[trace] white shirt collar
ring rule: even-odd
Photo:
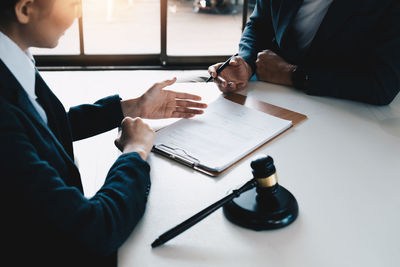
[[[0,58],[7,67],[11,72],[26,92],[31,102],[38,113],[45,123],[47,124],[47,116],[44,110],[37,101],[37,98],[35,92],[36,70],[33,57],[29,51],[24,52],[20,47],[7,36],[0,31]]]
[[[0,58],[17,80],[26,92],[31,99],[36,99],[35,90],[35,82],[36,78],[34,60],[29,50],[25,52],[14,42],[10,38],[0,31]]]

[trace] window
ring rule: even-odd
[[[243,25],[254,7],[254,0],[210,0],[82,0],[82,18],[68,30],[56,49],[32,49],[39,66],[145,66],[205,66],[225,59],[232,54],[237,51]]]
[[[160,0],[84,0],[83,5],[83,26],[85,49],[85,53],[90,54],[159,54],[161,50],[160,45]]]
[[[167,31],[167,55],[178,56],[205,55],[209,56],[216,55],[226,55],[235,53],[237,49],[242,27],[242,5],[232,3],[228,1],[220,1],[228,3],[220,6],[221,12],[216,6],[215,10],[206,10],[202,11],[202,5],[206,6],[206,0],[193,1],[181,0],[173,0],[168,2]]]

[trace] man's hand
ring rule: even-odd
[[[140,97],[136,99],[125,100],[121,102],[122,109],[124,116],[135,117],[140,117],[150,119],[177,118],[189,118],[198,114],[202,114],[203,112],[202,108],[206,108],[207,104],[190,101],[191,100],[199,101],[202,97],[192,94],[172,91],[162,89],[176,82],[176,78],[173,79],[154,84],[150,89]]]
[[[214,81],[222,92],[232,92],[240,90],[246,87],[248,83],[248,81],[251,77],[252,73],[251,67],[239,56],[234,56],[231,60],[228,66],[217,76],[216,70],[224,63],[218,63],[211,66],[208,69],[209,74],[214,78]]]
[[[287,85],[291,86],[292,84],[291,75],[293,70],[296,66],[288,63],[274,52],[270,50],[264,50],[258,54],[256,62],[256,73],[258,80],[278,84]]]
[[[124,153],[137,152],[141,156],[143,160],[146,160],[152,148],[154,142],[155,136],[155,132],[151,129],[149,125],[144,122],[139,118],[134,119],[130,117],[123,118],[121,125],[121,129],[119,132],[118,138],[114,142],[117,147]]]

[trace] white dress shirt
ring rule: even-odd
[[[302,50],[307,49],[310,45],[316,34],[319,28],[321,23],[327,12],[329,7],[334,0],[304,0],[304,1],[297,14],[293,21],[295,36],[298,46]]]
[[[14,76],[21,86],[26,92],[31,102],[45,123],[47,124],[47,118],[46,114],[44,110],[37,101],[37,97],[35,93],[36,69],[33,58],[29,51],[24,52],[20,47],[7,36],[0,31],[0,58],[6,66]]]

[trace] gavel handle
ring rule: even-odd
[[[258,184],[255,178],[253,178],[238,189],[235,190],[230,194],[206,208],[194,215],[178,225],[164,233],[157,239],[152,243],[152,248],[157,247],[165,243],[176,236],[183,232],[209,215],[233,199],[239,196],[243,193],[253,188]]]

